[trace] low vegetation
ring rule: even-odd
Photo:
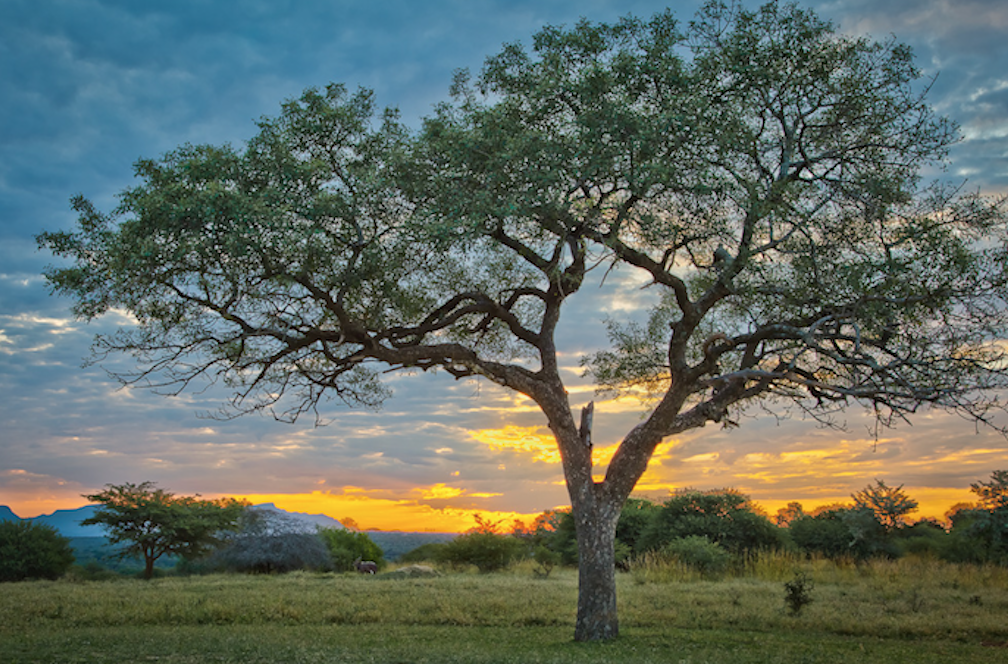
[[[35,574],[40,580],[6,584],[0,600],[0,650],[10,662],[72,661],[262,662],[277,661],[638,662],[657,661],[716,662],[811,661],[956,662],[994,661],[1008,649],[1008,530],[1008,473],[996,470],[989,481],[972,485],[978,502],[953,507],[946,523],[906,520],[915,503],[899,488],[878,481],[852,496],[854,504],[825,506],[808,512],[793,502],[772,518],[734,490],[681,492],[660,503],[634,498],[626,504],[617,532],[619,607],[624,629],[618,642],[602,646],[570,643],[568,634],[575,623],[578,551],[569,512],[546,512],[530,525],[479,520],[476,528],[449,541],[426,543],[389,564],[366,532],[327,529],[312,531],[282,515],[247,513],[214,553],[197,561],[189,560],[146,581],[114,573],[92,560],[67,572]],[[20,540],[66,547],[66,539],[19,523],[0,526],[35,536]],[[365,577],[348,571],[359,557],[380,563],[380,574]]]
[[[58,534],[55,529],[47,525],[28,522],[0,521],[0,581],[18,581],[35,578],[55,579],[64,574],[74,562],[74,556],[70,547],[69,539]]]
[[[533,562],[524,562],[499,573],[455,572],[443,567],[441,577],[386,579],[387,573],[375,576],[298,572],[282,575],[218,575],[81,582],[72,578],[9,584],[0,598],[0,649],[7,662],[71,661],[76,662],[262,662],[285,661],[328,662],[646,662],[650,661],[725,662],[963,662],[996,661],[1008,639],[1008,569],[997,566],[960,565],[916,558],[844,564],[779,552],[762,554],[715,580],[665,561],[640,562],[617,577],[624,636],[606,646],[571,643],[577,587],[575,570],[560,567],[546,579],[533,573]],[[794,611],[786,586],[800,575],[807,596]]]

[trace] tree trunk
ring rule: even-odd
[[[616,638],[619,631],[618,623],[614,549],[616,528],[620,510],[604,503],[592,501],[589,505],[581,505],[574,515],[576,523],[579,558],[579,593],[575,637],[575,641],[595,641]]]

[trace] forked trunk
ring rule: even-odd
[[[609,506],[595,504],[584,507],[574,515],[577,526],[577,536],[579,555],[579,593],[575,637],[575,641],[595,641],[616,638],[619,631],[617,608],[614,543],[616,527],[619,515],[619,508],[613,509]]]

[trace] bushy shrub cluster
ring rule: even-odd
[[[629,568],[632,560],[647,553],[670,553],[670,548],[698,546],[701,540],[714,548],[727,559],[754,550],[782,548],[787,542],[786,533],[756,509],[745,495],[732,490],[697,491],[691,490],[677,493],[661,504],[639,498],[629,499],[623,507],[616,531],[616,564],[622,568]],[[564,565],[577,565],[577,545],[574,521],[569,511],[555,513],[552,530],[544,540],[547,547],[559,553]]]
[[[50,526],[29,521],[0,521],[0,582],[34,579],[54,579],[63,575],[73,564],[75,559],[68,538],[59,535],[55,529]]]
[[[531,558],[539,563],[539,573],[547,575],[560,558],[544,546],[541,539],[546,530],[540,528],[529,530],[518,522],[509,534],[499,532],[501,524],[491,522],[477,514],[477,526],[467,533],[462,534],[447,542],[426,544],[402,556],[400,560],[404,562],[434,562],[460,569],[475,566],[481,573],[504,570],[521,558]]]
[[[730,489],[706,491],[687,490],[676,493],[661,504],[636,497],[626,502],[616,529],[616,565],[631,569],[634,561],[648,555],[650,560],[673,560],[704,575],[717,575],[758,551],[785,550],[838,560],[861,561],[878,557],[894,558],[906,555],[930,556],[956,562],[998,562],[1008,565],[1008,471],[994,471],[991,481],[972,485],[980,501],[952,512],[950,532],[937,522],[924,520],[908,525],[905,516],[917,509],[917,502],[905,494],[902,486],[887,486],[881,479],[852,495],[852,504],[835,504],[806,513],[799,503],[791,503],[780,511],[776,523],[754,506],[746,495]],[[449,543],[427,545],[402,557],[405,562],[435,561],[456,566],[474,565],[483,570],[500,569],[517,558],[529,558],[540,565],[536,572],[544,576],[556,564],[577,565],[578,551],[574,520],[569,510],[543,513],[529,529],[519,525],[506,536],[481,521],[476,530]]]
[[[189,571],[225,571],[247,573],[282,573],[301,569],[310,570],[327,570],[332,568],[328,551],[324,543],[312,529],[295,518],[280,512],[264,509],[249,508],[245,510],[239,521],[240,530],[227,538],[225,544],[203,561],[186,566]]]
[[[373,561],[381,568],[385,566],[385,562],[382,549],[365,533],[348,529],[324,528],[319,530],[318,534],[328,551],[333,567],[337,571],[354,571],[354,560]]]
[[[441,561],[457,568],[474,565],[482,572],[490,572],[502,570],[511,565],[514,560],[527,553],[525,544],[518,537],[490,532],[472,532],[464,534],[445,544],[441,552]]]
[[[690,535],[685,537],[674,539],[666,544],[662,549],[662,553],[671,558],[707,577],[716,577],[727,571],[732,559],[732,554],[719,544],[702,535]]]
[[[789,529],[792,541],[801,550],[811,555],[819,555],[833,559],[845,558],[859,561],[874,557],[895,558],[906,555],[937,558],[951,562],[1008,564],[1008,471],[993,471],[990,482],[978,482],[970,486],[979,499],[977,503],[959,505],[948,514],[949,529],[933,520],[923,520],[908,525],[903,518],[916,509],[916,502],[904,494],[901,487],[888,487],[881,480],[852,495],[854,505],[834,505],[811,514],[801,514],[791,521]]]

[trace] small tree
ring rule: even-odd
[[[37,524],[30,521],[0,521],[0,582],[15,581],[37,578],[54,579],[60,577],[68,570],[75,560],[68,538],[62,536],[51,526],[44,524]]]
[[[852,494],[856,508],[871,510],[888,534],[906,524],[906,516],[918,509],[918,502],[910,498],[903,490],[903,485],[896,487],[888,487],[883,480],[877,479],[875,485],[869,485],[860,491]]]
[[[236,530],[247,503],[232,499],[202,500],[197,496],[178,496],[157,487],[151,481],[138,484],[107,485],[104,491],[84,497],[90,501],[101,505],[92,516],[82,521],[82,525],[103,525],[112,544],[126,543],[119,553],[121,557],[138,556],[144,560],[144,578],[152,579],[155,561],[166,555],[177,555],[188,561],[204,556],[223,543],[222,536],[227,532]]]

